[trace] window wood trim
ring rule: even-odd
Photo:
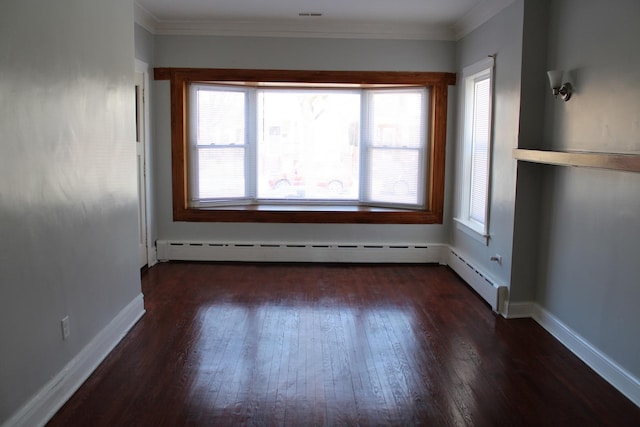
[[[171,132],[173,221],[208,222],[305,223],[353,223],[376,224],[443,224],[448,98],[448,86],[456,83],[456,73],[433,72],[324,71],[175,68],[154,68],[154,80],[170,80],[171,108]],[[384,209],[365,207],[347,210],[338,208],[331,210],[306,206],[296,210],[288,207],[281,210],[263,209],[257,205],[219,208],[194,208],[188,206],[187,121],[187,92],[189,83],[206,81],[317,83],[351,83],[366,85],[401,84],[427,86],[431,89],[429,152],[428,164],[427,207],[423,210]]]

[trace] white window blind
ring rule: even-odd
[[[243,91],[199,86],[192,91],[195,116],[191,128],[192,144],[191,165],[193,171],[191,178],[192,196],[198,200],[246,198],[246,119],[245,115],[247,94]]]
[[[424,168],[423,164],[425,143],[426,91],[422,90],[369,91],[367,105],[369,109],[369,144],[367,152],[369,170],[367,200],[375,202],[422,205],[424,189],[422,185]]]
[[[492,131],[493,73],[494,61],[491,57],[465,68],[463,72],[464,87],[463,102],[463,115],[460,146],[460,165],[458,175],[458,215],[455,220],[463,226],[462,229],[476,235],[486,243],[489,229],[489,203],[491,144]]]
[[[488,153],[489,149],[490,109],[491,104],[490,81],[489,76],[484,76],[474,82],[474,106],[472,139],[471,168],[471,189],[469,215],[470,219],[482,224],[486,221],[487,198],[488,186],[488,168],[489,164]]]

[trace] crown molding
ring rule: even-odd
[[[154,34],[163,35],[192,35],[225,36],[280,37],[307,38],[375,39],[428,40],[454,40],[454,33],[450,27],[440,26],[425,26],[420,24],[370,23],[342,21],[329,21],[313,22],[305,20],[239,21],[156,21]]]
[[[138,4],[138,2],[134,2],[134,19],[136,23],[148,31],[153,34],[157,34],[157,26],[159,21],[153,14],[143,7]]]
[[[497,14],[516,0],[482,0],[465,15],[451,26],[441,25],[427,25],[416,23],[398,23],[334,21],[306,19],[294,20],[236,21],[222,20],[161,20],[134,1],[134,10],[135,22],[154,35],[239,36],[262,37],[321,38],[407,40],[438,40],[451,41],[461,39]]]
[[[516,0],[482,0],[460,19],[454,23],[453,28],[455,35],[455,40],[459,40],[461,39],[473,31],[492,18],[515,1]]]

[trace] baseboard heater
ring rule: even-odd
[[[458,275],[488,303],[494,312],[504,313],[504,301],[506,300],[508,288],[497,284],[485,274],[475,267],[461,255],[450,248],[449,253],[448,264]]]
[[[160,261],[180,260],[195,261],[241,261],[264,262],[330,262],[363,263],[443,263],[443,257],[446,253],[446,245],[383,244],[375,243],[358,244],[352,243],[275,243],[239,242],[233,243],[217,242],[176,241],[161,240],[157,242],[157,254]]]

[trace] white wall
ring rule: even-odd
[[[0,424],[8,419],[67,364],[126,306],[141,293],[137,259],[136,182],[133,86],[133,8],[130,0],[22,0],[3,2],[0,19],[0,239]],[[70,317],[71,336],[63,342],[60,321],[66,315]]]
[[[370,40],[222,37],[156,36],[154,58],[156,67],[204,67],[233,68],[410,71],[455,71],[455,42]],[[340,224],[253,224],[173,222],[171,200],[170,115],[169,82],[160,80],[153,85],[154,101],[153,115],[156,152],[156,183],[158,239],[177,239],[239,241],[348,242],[445,243],[448,238],[447,225],[362,225]],[[451,155],[454,116],[450,114],[451,120],[447,153]],[[455,104],[455,88],[450,88],[450,112]],[[445,216],[449,216],[450,199],[445,201]],[[447,186],[451,181],[448,174]]]
[[[550,0],[527,0],[524,4],[524,13],[522,43],[521,93],[518,148],[536,149],[544,145],[544,130],[545,100],[551,96],[546,75],[547,67],[547,43]],[[537,270],[539,249],[540,207],[542,203],[542,195],[543,169],[530,163],[520,162],[517,167],[511,275],[511,285],[509,299],[510,304],[534,299],[538,279]]]
[[[150,244],[148,249],[152,253],[151,258],[153,261],[155,257],[153,254],[155,241],[157,240],[157,231],[155,210],[155,188],[153,184],[156,180],[154,163],[156,146],[154,142],[154,134],[153,121],[151,117],[151,112],[154,101],[153,84],[154,42],[154,36],[140,25],[134,24],[135,58],[143,64],[146,64],[148,73],[145,90],[146,108],[149,114],[148,121],[145,125],[146,147],[145,145],[147,193],[147,203],[146,207],[147,221],[146,225],[148,233],[147,240]]]
[[[485,247],[452,228],[452,246],[469,254],[478,267],[508,281],[510,304],[515,303],[514,315],[531,314],[637,403],[640,389],[640,343],[637,327],[640,322],[640,174],[521,163],[516,166],[511,153],[512,148],[607,151],[640,154],[640,63],[636,43],[640,36],[640,4],[634,0],[617,0],[605,3],[597,0],[516,0],[514,4],[461,40],[458,46],[458,70],[497,50],[496,85],[495,143],[498,149],[493,155],[490,245]],[[573,97],[567,104],[551,96],[545,72],[550,69],[571,70],[575,90]],[[501,270],[486,259],[498,250],[508,254]]]
[[[553,167],[545,167],[543,202],[539,212],[542,217],[539,278],[536,302],[636,377],[640,379],[640,309],[640,174],[599,170]],[[607,2],[595,0],[554,0],[552,4],[549,39],[549,68],[572,70],[576,92],[568,103],[548,98],[546,107],[545,142],[547,148],[640,153],[640,60],[637,43],[640,38],[640,4],[635,0],[614,0]]]
[[[154,61],[153,59],[154,55],[154,36],[144,28],[138,24],[134,24],[134,29],[135,53],[135,57],[141,61],[146,63],[152,65]]]
[[[460,76],[463,68],[496,53],[495,73],[492,169],[490,192],[490,221],[489,233],[491,237],[487,246],[458,229],[456,225],[451,226],[451,244],[458,251],[462,253],[479,268],[491,276],[501,285],[511,286],[511,274],[516,175],[516,164],[512,157],[512,150],[518,146],[521,90],[522,39],[524,1],[518,0],[458,42],[457,51],[457,68]],[[490,261],[490,257],[496,254],[502,255],[502,264]],[[463,105],[462,99],[458,99],[458,106]],[[456,142],[462,136],[458,133],[456,137]]]

